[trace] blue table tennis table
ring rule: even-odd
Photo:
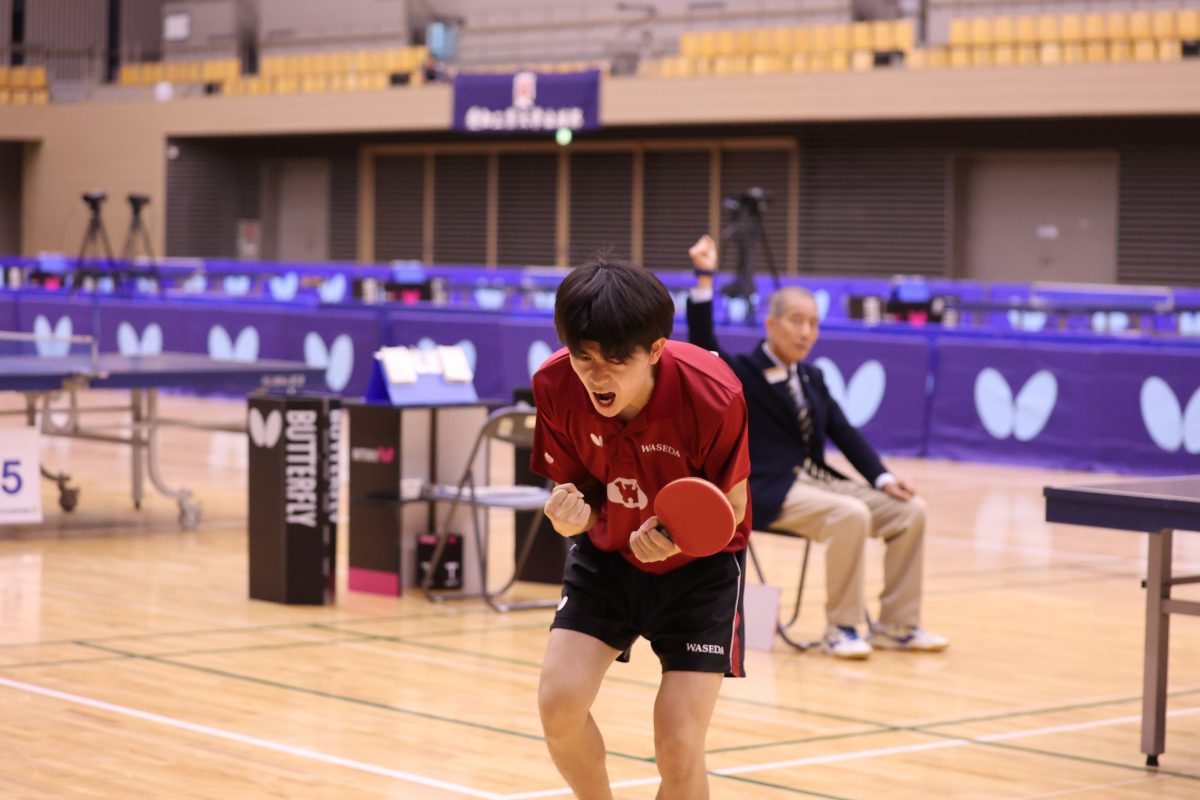
[[[25,410],[11,413],[23,414],[29,426],[39,426],[42,434],[111,443],[131,447],[132,497],[135,508],[141,508],[147,476],[157,490],[178,502],[180,523],[186,528],[196,527],[202,508],[187,488],[171,489],[163,479],[158,464],[158,428],[168,426],[233,431],[245,430],[190,420],[165,419],[158,414],[157,397],[158,389],[202,390],[220,386],[222,390],[246,394],[258,390],[289,392],[322,385],[323,371],[299,362],[264,360],[252,362],[219,361],[200,354],[168,353],[151,356],[128,357],[115,354],[95,353],[49,357],[34,355],[0,355],[0,391],[20,392],[26,397]],[[124,390],[129,393],[128,404],[80,408],[77,394],[86,389]],[[78,488],[69,485],[70,475],[49,472],[43,465],[43,475],[58,484],[62,509],[72,511],[78,500]],[[128,421],[118,426],[84,427],[82,420],[83,412],[128,412]],[[69,400],[65,408],[51,403],[64,396]]]

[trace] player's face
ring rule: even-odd
[[[819,333],[819,315],[816,303],[811,296],[798,292],[787,292],[783,306],[778,315],[768,315],[766,319],[767,340],[771,349],[779,359],[789,365],[804,359],[816,343]]]
[[[660,358],[666,339],[658,339],[648,351],[639,346],[625,360],[605,359],[598,343],[586,340],[582,342],[580,351],[570,353],[571,365],[583,384],[595,409],[604,416],[629,421],[648,403],[654,384],[654,369]]]

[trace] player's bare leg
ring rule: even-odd
[[[664,673],[655,705],[655,754],[662,782],[657,796],[658,800],[706,800],[709,796],[705,756],[706,735],[724,676],[718,673],[671,671]]]
[[[604,741],[590,710],[605,674],[619,652],[593,637],[575,631],[559,628],[550,632],[539,685],[539,709],[548,749],[556,766],[579,800],[612,800],[606,768]]]

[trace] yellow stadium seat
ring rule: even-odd
[[[238,80],[231,80],[223,83],[221,90],[222,95],[227,96],[242,96],[248,94],[245,82]]]
[[[810,71],[810,54],[803,52],[796,52],[791,55],[790,65],[792,73],[804,73]]]
[[[1132,58],[1132,47],[1130,42],[1126,41],[1114,41],[1109,44],[1108,60],[1113,63],[1121,63],[1130,61]]]
[[[1086,42],[1102,42],[1106,40],[1107,34],[1105,15],[1101,13],[1087,13],[1083,19],[1083,37]]]
[[[12,89],[11,101],[13,105],[22,106],[30,105],[30,95],[28,91],[24,89]]]
[[[299,80],[296,76],[286,75],[275,79],[273,86],[275,94],[295,94],[299,89]]]
[[[976,46],[985,45],[991,45],[994,41],[992,33],[991,19],[984,17],[976,17],[971,20],[970,35],[970,40],[971,44]]]
[[[1080,42],[1085,40],[1084,31],[1084,19],[1082,15],[1078,14],[1064,14],[1059,17],[1058,24],[1059,34],[1061,41],[1065,43]]]
[[[0,105],[7,105],[11,104],[12,98],[12,91],[8,88],[0,88]]]
[[[815,53],[824,54],[833,50],[833,31],[832,26],[826,25],[811,26],[810,33],[810,46],[811,52]]]
[[[1063,63],[1062,49],[1060,44],[1053,42],[1047,42],[1039,45],[1039,51],[1038,60],[1040,64],[1048,66],[1055,66]]]
[[[713,31],[705,31],[697,34],[697,44],[698,50],[697,57],[706,58],[711,58],[717,55],[718,46],[717,43],[717,34]]]
[[[717,31],[716,38],[716,55],[726,57],[734,55],[736,51],[736,36],[734,31],[730,30]]]
[[[1035,66],[1039,63],[1038,58],[1038,49],[1036,45],[1032,44],[1019,44],[1016,48],[1016,64],[1019,66]]]
[[[950,20],[949,27],[949,43],[951,47],[965,47],[971,43],[971,20],[968,18],[955,18]]]
[[[1133,47],[1133,61],[1141,63],[1148,63],[1158,60],[1158,52],[1154,41],[1147,39],[1142,39],[1134,42]]]
[[[35,89],[45,88],[47,85],[47,75],[45,66],[34,66],[29,68],[29,86]]]
[[[907,69],[917,71],[926,69],[928,67],[926,50],[915,50],[906,54],[904,64]]]
[[[984,45],[975,45],[969,48],[970,54],[970,64],[974,67],[989,67],[994,66],[994,55],[993,48],[989,45]]]
[[[865,51],[874,50],[871,24],[867,22],[855,22],[850,27],[850,49],[856,51]]]
[[[1015,18],[1015,30],[1014,41],[1020,44],[1034,44],[1038,42],[1038,33],[1037,18],[1030,16],[1023,16]]]
[[[876,21],[871,23],[871,33],[872,49],[876,52],[888,52],[895,51],[900,49],[897,42],[897,28],[894,21]]]
[[[791,43],[793,52],[802,53],[814,52],[813,41],[813,28],[806,26],[796,26],[791,29]]]
[[[829,71],[829,53],[822,53],[814,52],[808,54],[808,72],[815,73],[823,73]]]
[[[692,33],[683,33],[679,39],[679,54],[689,57],[696,57],[699,53],[698,34]],[[639,62],[639,68],[645,63],[649,62]]]
[[[1181,44],[1179,40],[1171,39],[1160,39],[1157,41],[1158,57],[1158,61],[1168,62],[1181,60],[1182,56]]]
[[[1130,29],[1128,16],[1122,12],[1108,12],[1105,16],[1105,22],[1106,38],[1111,41],[1121,41],[1130,39]]]
[[[1151,18],[1151,29],[1153,38],[1160,40],[1166,40],[1173,39],[1177,36],[1176,19],[1176,15],[1174,11],[1166,10],[1153,11]]]
[[[915,40],[915,28],[912,22],[908,20],[904,20],[894,22],[894,36],[895,48],[900,51],[907,52],[913,49]]]
[[[993,63],[999,67],[1009,67],[1015,65],[1016,61],[1015,47],[1010,44],[994,45],[993,52]]]
[[[153,63],[143,63],[141,73],[143,85],[150,86],[166,80],[166,65],[161,62],[155,62]]]
[[[1135,11],[1128,14],[1128,18],[1129,36],[1135,41],[1151,39],[1153,36],[1151,14],[1143,11]]]
[[[126,64],[121,66],[119,70],[117,83],[121,86],[131,87],[140,85],[141,75],[140,65],[136,64]],[[5,85],[5,81],[0,81],[0,85]]]
[[[1188,10],[1179,10],[1177,18],[1177,27],[1179,35],[1181,39],[1191,41],[1200,39],[1200,9],[1190,9]]]
[[[953,68],[963,68],[971,66],[972,61],[971,56],[971,48],[964,46],[952,46],[949,52],[949,65]]]
[[[851,49],[850,42],[850,25],[836,25],[831,28],[832,49],[836,52],[846,53]]]
[[[44,89],[37,89],[31,92],[30,97],[31,103],[36,106],[46,106],[49,102],[49,94],[47,90],[43,88]]]
[[[1037,39],[1039,43],[1056,43],[1061,41],[1061,36],[1058,17],[1051,15],[1042,15],[1037,18]]]
[[[1085,45],[1085,61],[1092,64],[1108,62],[1108,47],[1103,41],[1095,41],[1089,42]]]
[[[785,55],[790,54],[793,50],[793,37],[791,28],[783,27],[770,28],[769,51],[781,55]]]
[[[761,28],[751,31],[752,42],[751,51],[755,54],[769,54],[775,52],[774,41],[773,36],[776,29],[766,28]]]
[[[1062,50],[1062,63],[1067,64],[1081,64],[1086,63],[1085,45],[1077,40],[1060,45]]]
[[[702,58],[684,59],[684,63],[679,68],[681,77],[700,76],[707,76],[713,74],[713,59],[700,57]]]
[[[846,72],[850,69],[849,53],[843,50],[833,52],[828,55],[828,61],[827,65],[830,72]]]
[[[1007,44],[1016,44],[1017,42],[1015,18],[1011,17],[998,17],[991,20],[991,32],[992,40],[996,45]]]
[[[930,69],[943,69],[949,66],[949,52],[947,48],[938,47],[927,50],[927,55],[926,59],[927,65]]]
[[[6,88],[10,86],[10,78],[11,70],[9,66],[0,64],[0,88]]]
[[[866,50],[854,50],[850,56],[850,70],[857,72],[865,72],[874,69],[874,52]]]
[[[750,30],[738,30],[735,34],[735,53],[739,56],[751,56],[754,52],[754,32]]]
[[[767,53],[759,53],[751,57],[750,70],[751,74],[759,75],[774,74],[784,71],[783,60],[778,56]]]
[[[9,79],[9,84],[12,88],[17,89],[28,88],[30,81],[29,68],[24,66],[15,66],[11,68]]]

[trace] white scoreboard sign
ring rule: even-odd
[[[0,525],[19,523],[42,522],[42,515],[40,484],[40,432],[32,428],[0,428]]]

